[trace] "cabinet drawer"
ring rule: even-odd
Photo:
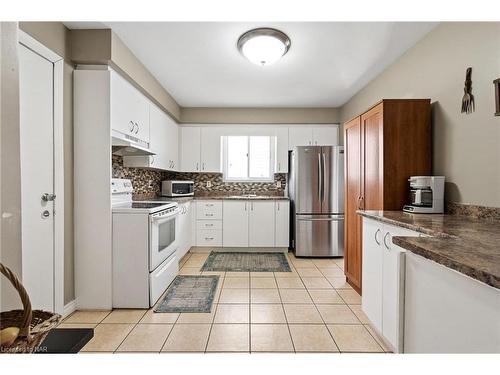
[[[196,226],[198,230],[222,230],[222,221],[218,220],[197,220],[197,226]]]
[[[222,245],[222,230],[212,230],[198,229],[196,234],[197,236],[197,246],[214,246],[221,247]]]
[[[201,201],[197,203],[197,220],[222,220],[222,201]]]

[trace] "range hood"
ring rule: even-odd
[[[127,135],[114,131],[113,130],[111,139],[112,147],[112,154],[122,156],[134,156],[154,155],[156,154],[149,149],[149,143],[143,141],[134,137]]]

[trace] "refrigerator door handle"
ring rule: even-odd
[[[325,178],[326,172],[326,159],[325,154],[326,153],[322,152],[322,193],[322,201],[323,205],[325,201],[326,181],[326,176]]]
[[[321,158],[321,153],[318,153],[318,197],[320,202],[322,202],[322,192],[323,178],[322,173],[323,173],[322,169]]]
[[[301,217],[297,215],[296,217],[298,221],[342,221],[344,220],[344,216],[328,217]]]

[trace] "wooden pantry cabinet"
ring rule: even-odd
[[[366,112],[344,124],[345,166],[345,273],[347,281],[354,289],[361,293],[362,289],[362,221],[360,216],[356,214],[356,210],[401,210],[408,199],[409,192],[408,177],[416,175],[431,175],[431,134],[430,99],[384,99]]]

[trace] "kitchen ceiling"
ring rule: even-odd
[[[188,107],[337,107],[342,105],[432,29],[437,23],[423,22],[290,22],[286,23],[192,22],[65,22],[69,28],[111,28],[144,64],[181,106]],[[251,63],[238,52],[236,45],[239,35],[255,27],[274,27],[286,33],[291,38],[291,47],[287,54],[275,64],[262,67]]]

